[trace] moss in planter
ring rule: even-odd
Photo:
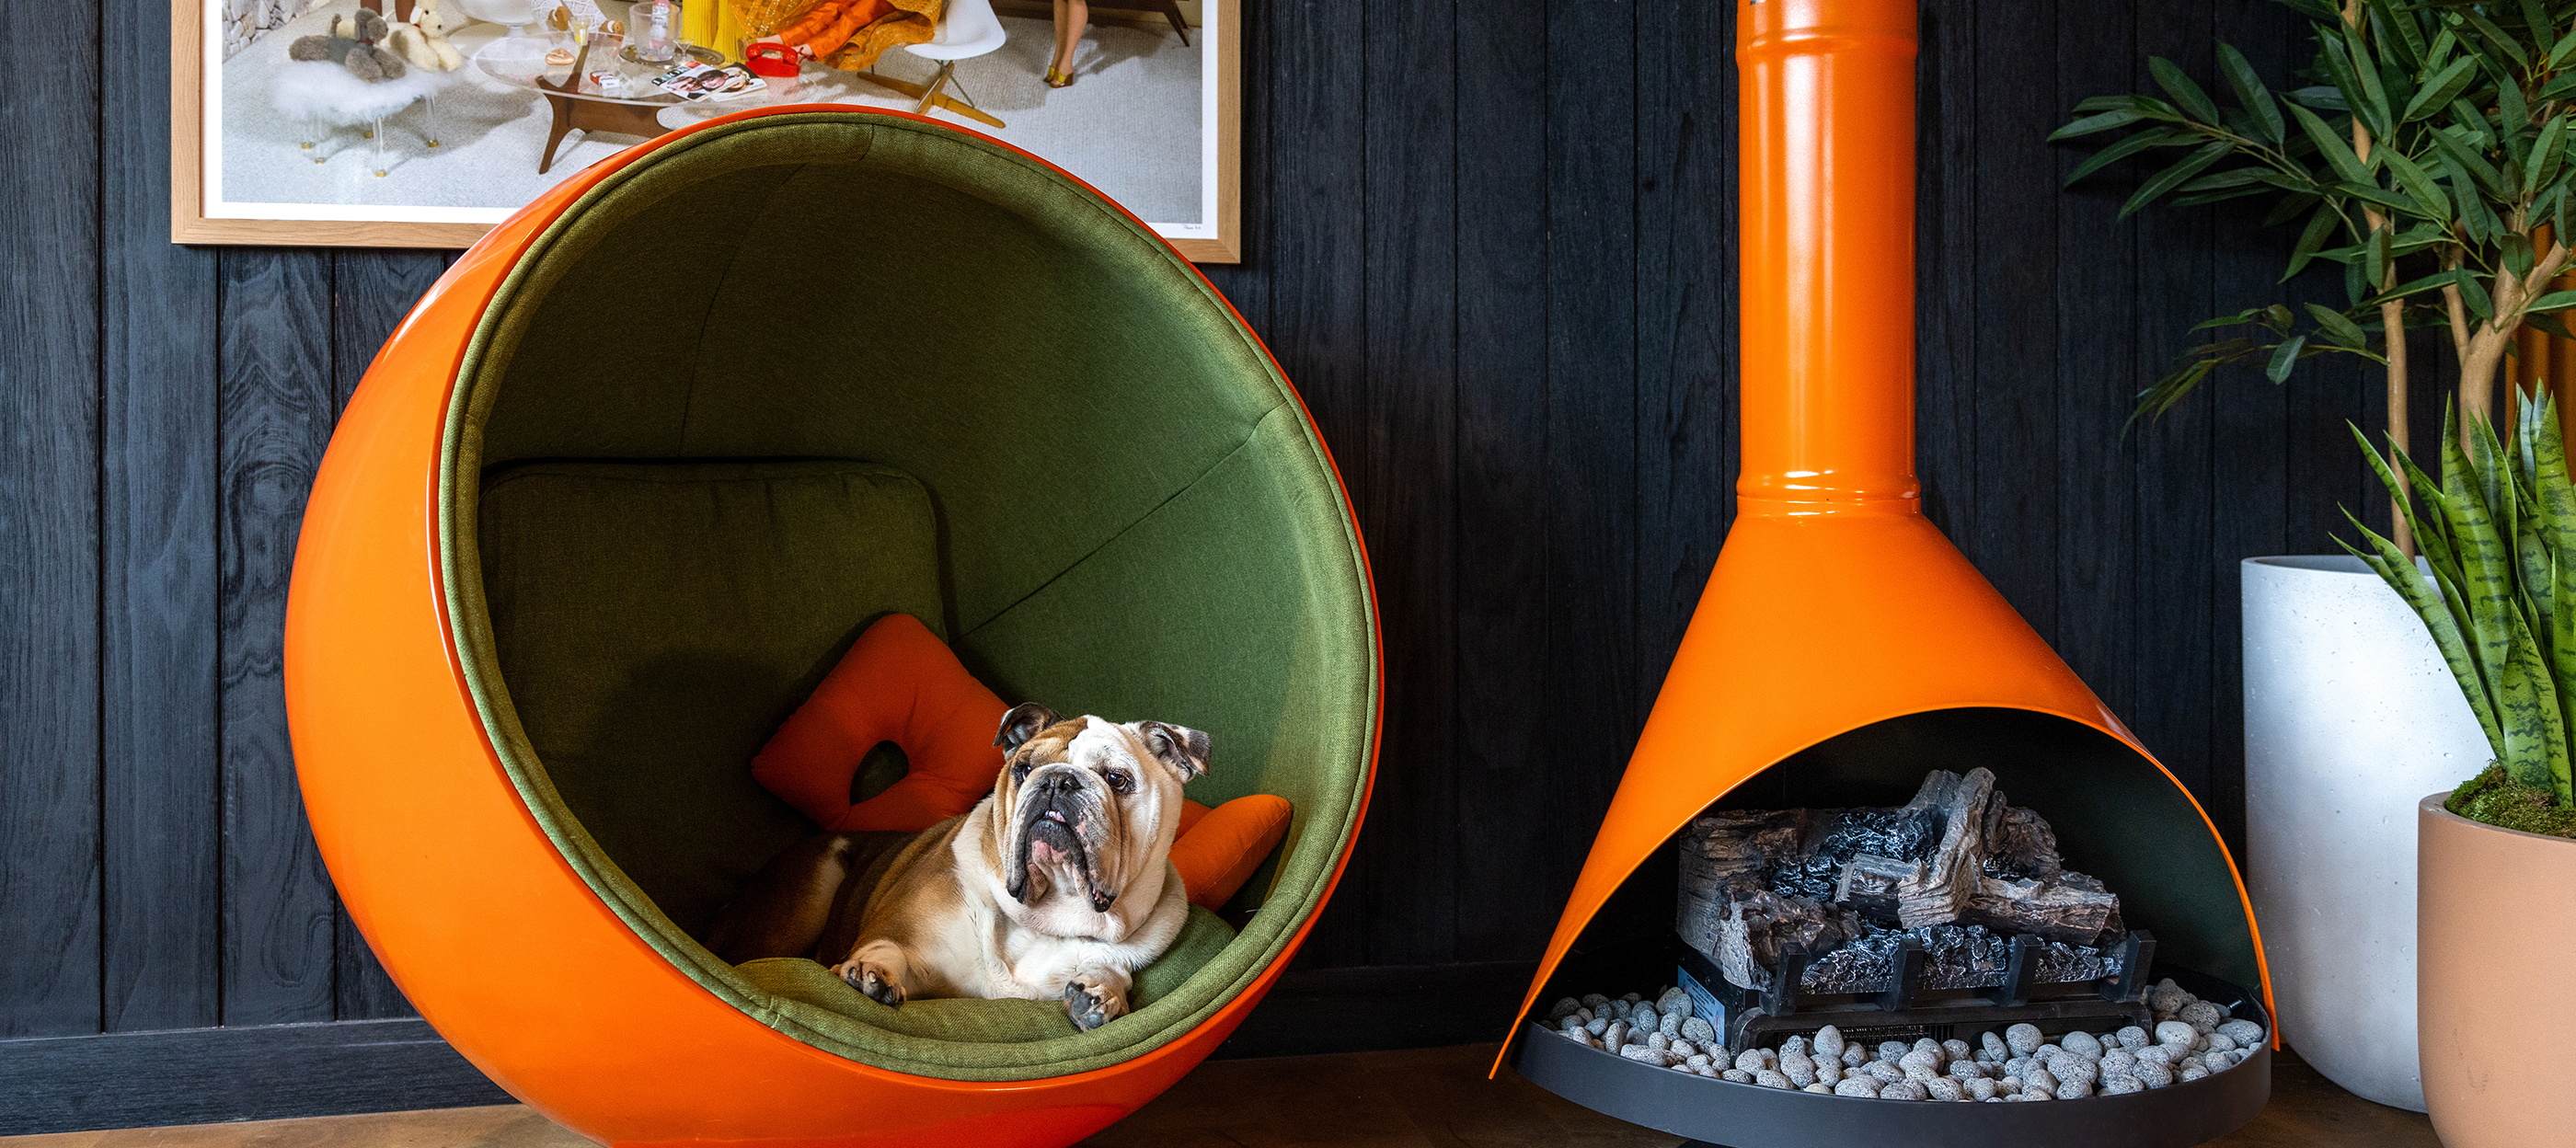
[[[2455,790],[2444,806],[2453,813],[2488,825],[2535,834],[2576,838],[2576,809],[2555,806],[2551,790],[2511,780],[2501,765],[2494,765]]]

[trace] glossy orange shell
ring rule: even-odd
[[[796,1042],[726,1004],[664,961],[611,912],[556,851],[506,776],[468,693],[445,613],[436,534],[440,439],[463,354],[493,294],[535,237],[584,192],[622,166],[707,126],[814,107],[781,107],[721,117],[628,150],[566,180],[489,233],[445,273],[381,350],[344,414],[318,473],[304,520],[286,620],[285,685],[299,778],[319,849],[353,919],[402,991],[444,1038],[496,1083],[558,1123],[603,1144],[1062,1146],[1112,1123],[1167,1088],[1229,1035],[1285,968],[1314,916],[1252,984],[1196,1030],[1132,1060],[1079,1075],[1015,1082],[956,1082],[888,1072]]]

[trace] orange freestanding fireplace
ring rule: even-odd
[[[2231,857],[2199,805],[1922,514],[1913,463],[1914,0],[1736,0],[1740,101],[1742,467],[1737,518],[1527,995],[1504,1055],[1531,1079],[1598,1110],[1701,1140],[1749,1148],[1845,1145],[1899,1132],[1908,1145],[2188,1145],[2218,1136],[2249,1119],[2268,1097],[2269,1047],[2227,1071],[2167,1088],[2043,1105],[1908,1102],[1789,1091],[1647,1066],[1561,1037],[1542,1022],[1548,1000],[1674,983],[1681,947],[1672,930],[1677,840],[1707,810],[1903,805],[1930,769],[1992,771],[1995,789],[2053,824],[2067,864],[2115,889],[2129,927],[2152,931],[2154,969],[2270,1028],[2270,999],[2255,922]]]

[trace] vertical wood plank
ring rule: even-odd
[[[1274,244],[1269,345],[1289,377],[1296,380],[1309,410],[1330,445],[1355,504],[1367,505],[1366,476],[1372,473],[1367,443],[1365,231],[1363,186],[1364,79],[1358,46],[1366,41],[1362,7],[1323,0],[1246,6],[1266,14],[1273,57],[1250,74],[1273,89],[1274,140],[1291,141],[1271,154]],[[1320,966],[1363,965],[1376,901],[1374,846],[1386,834],[1363,834],[1344,881],[1303,948],[1304,962]],[[1418,765],[1382,754],[1378,778],[1391,784]]]
[[[216,473],[217,283],[214,250],[172,245],[169,234],[169,78],[150,69],[108,68],[102,75],[102,367],[103,751],[103,1028],[112,1032],[205,1027],[218,1024],[218,737]],[[145,4],[100,7],[108,44],[150,42],[168,34],[167,14]]]
[[[331,271],[332,305],[331,373],[334,421],[385,340],[447,266],[447,253],[431,251],[353,250],[334,252]],[[335,1017],[342,1020],[391,1018],[416,1015],[334,897]]]
[[[2137,704],[2131,724],[2142,740],[2194,794],[2207,802],[2212,792],[2208,751],[2214,728],[2209,689],[2216,576],[2212,540],[2215,403],[2202,401],[2181,404],[2161,420],[2134,433],[2141,514],[2137,515],[2136,574],[2142,589],[2138,616]],[[2140,251],[2155,253],[2141,260],[2136,315],[2139,378],[2155,378],[2191,337],[2189,327],[2214,313],[2215,234],[2211,209],[2159,207],[2132,217]],[[2173,60],[2206,87],[2211,81],[2212,4],[2205,0],[2143,5],[2138,12],[2130,91],[2153,89],[2145,58],[2159,55]]]
[[[2021,0],[1986,0],[1976,6],[1975,95],[1980,146],[1974,184],[1974,229],[1978,267],[1974,311],[1974,508],[1969,522],[1951,536],[2044,639],[2055,641],[2058,622],[2059,435],[2056,373],[2057,283],[2055,160],[2043,140],[2059,121],[2053,85],[2033,82],[2032,66],[2054,55],[2055,7]]]
[[[100,25],[94,6],[17,5],[0,8],[0,42],[10,45],[13,64],[4,108],[13,143],[0,151],[0,203],[15,235],[0,250],[0,1038],[96,1032],[100,1021],[98,390],[99,275],[98,164]]]
[[[1463,879],[1456,889],[1459,960],[1533,956],[1543,947],[1554,918],[1529,906],[1556,903],[1569,891],[1591,831],[1571,817],[1531,817],[1555,795],[1543,739],[1548,705],[1538,668],[1547,655],[1548,489],[1542,465],[1548,442],[1547,289],[1547,138],[1531,126],[1545,121],[1545,89],[1531,69],[1547,67],[1545,0],[1493,0],[1457,6],[1457,87],[1472,97],[1459,102],[1455,166],[1457,193],[1457,537],[1455,650],[1457,819],[1489,843],[1484,863],[1461,866],[1469,874],[1501,855],[1522,857],[1520,872],[1510,881]]]
[[[1735,73],[1731,65],[1734,6],[1711,3],[1641,7],[1638,38],[1637,317],[1639,527],[1638,532],[1637,722],[1643,724],[1707,580],[1734,509],[1737,394],[1734,311],[1736,299]]]
[[[228,1025],[328,1021],[335,1014],[335,900],[305,821],[287,739],[281,676],[283,608],[302,509],[335,415],[331,346],[329,251],[234,249],[218,256],[223,294],[221,313],[219,466],[222,773],[222,1021]]]
[[[1475,872],[1489,842],[1463,830],[1456,811],[1454,738],[1456,346],[1455,177],[1455,0],[1386,0],[1368,6],[1368,34],[1360,44],[1369,111],[1364,121],[1367,399],[1363,527],[1377,543],[1373,558],[1389,670],[1382,752],[1406,765],[1397,784],[1381,789],[1386,809],[1408,829],[1379,841],[1375,856],[1379,881],[1368,950],[1372,964],[1419,964],[1455,959],[1456,888]]]
[[[1271,326],[1271,283],[1276,270],[1271,185],[1277,136],[1273,133],[1274,101],[1266,67],[1272,55],[1273,17],[1260,10],[1270,5],[1246,5],[1242,18],[1243,54],[1241,191],[1244,252],[1240,263],[1203,265],[1199,268],[1256,333],[1266,338]]]
[[[2352,359],[2310,360],[2288,386],[2271,384],[2258,370],[2241,370],[2214,388],[2210,564],[2209,735],[2204,749],[2206,789],[2197,792],[2206,812],[2241,859],[2244,827],[2241,559],[2284,552],[2286,512],[2293,491],[2318,492],[2348,503],[2363,463],[2348,444],[2343,451],[2308,460],[2315,469],[2290,469],[2290,444],[2321,432],[2341,433],[2344,417],[2310,418],[2295,440],[2291,430],[2291,395],[2329,387],[2339,399],[2357,399],[2359,380]],[[2312,275],[2293,287],[2277,283],[2298,224],[2266,231],[2260,225],[2267,198],[2224,204],[2215,214],[2214,315],[2292,298],[2343,304],[2341,285]],[[2307,22],[2282,5],[2220,5],[2214,11],[2216,39],[2236,46],[2259,72],[2286,86],[2306,58],[2294,55],[2293,33]],[[2215,77],[2217,68],[2214,51],[2205,67]]]
[[[1975,312],[1979,266],[1974,193],[1980,137],[1975,93],[1976,63],[1974,14],[1946,5],[1926,4],[1919,11],[1917,74],[1916,266],[1917,346],[1917,470],[1925,515],[1953,539],[1967,538],[1975,526],[1976,370]]]
[[[1540,765],[1558,780],[1551,814],[1595,823],[1615,789],[1639,726],[1633,641],[1637,619],[1636,369],[1635,90],[1637,6],[1634,0],[1552,0],[1547,10],[1547,362],[1548,640],[1540,672],[1547,712]]]
[[[2055,444],[2058,486],[2057,547],[2058,613],[2054,646],[2115,713],[2129,714],[2136,704],[2136,622],[2141,589],[2134,578],[2137,499],[2129,453],[2121,437],[2134,396],[2153,375],[2141,375],[2143,357],[2135,345],[2136,232],[2117,221],[2118,209],[2134,187],[2134,165],[2125,165],[2056,195]],[[2136,59],[2130,3],[2060,8],[2056,22],[2056,110],[2062,120],[2080,99],[2118,91],[2119,76],[2105,74],[2102,61]],[[2050,185],[2087,153],[2060,148]]]

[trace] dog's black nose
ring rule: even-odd
[[[1046,775],[1040,780],[1040,791],[1051,794],[1072,794],[1080,789],[1080,780],[1069,771],[1056,771]]]

